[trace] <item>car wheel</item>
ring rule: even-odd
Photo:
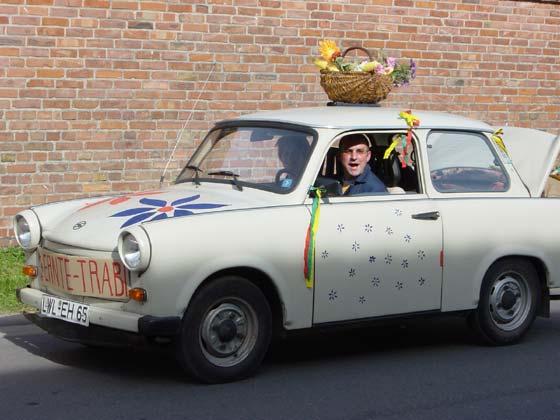
[[[248,280],[237,276],[226,276],[215,280],[201,289],[193,298],[183,318],[180,335],[177,346],[178,359],[185,370],[200,381],[208,383],[218,383],[234,381],[250,376],[256,371],[265,356],[271,340],[272,332],[272,319],[269,304],[260,289]]]
[[[504,259],[493,264],[484,277],[481,287],[479,305],[470,315],[469,319],[471,327],[482,339],[491,344],[496,345],[512,344],[520,340],[529,329],[535,318],[540,300],[540,285],[537,273],[533,265],[529,261],[518,259]]]

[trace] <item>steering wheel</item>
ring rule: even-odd
[[[503,174],[498,170],[491,168],[467,167],[451,167],[449,168],[442,168],[431,172],[431,177],[433,185],[438,191],[447,192],[471,192],[504,191],[506,187],[506,180]]]

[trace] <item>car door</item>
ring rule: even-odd
[[[321,204],[319,224],[317,229],[315,253],[314,324],[437,310],[441,309],[442,271],[442,222],[436,205],[423,194],[385,195],[375,196],[335,197]]]

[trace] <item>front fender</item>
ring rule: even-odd
[[[285,309],[284,326],[289,329],[311,327],[313,294],[311,289],[306,289],[303,274],[303,256],[306,234],[309,221],[309,211],[303,206],[285,206],[259,209],[223,211],[164,220],[144,224],[152,245],[152,257],[149,268],[139,279],[149,292],[150,313],[161,316],[182,316],[193,295],[204,281],[218,272],[239,267],[247,267],[261,271],[270,278]]]

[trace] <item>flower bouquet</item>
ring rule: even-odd
[[[416,67],[412,58],[409,63],[401,64],[395,59],[382,54],[378,59],[374,59],[367,49],[359,47],[351,47],[342,52],[332,40],[320,41],[320,51],[323,58],[314,60],[314,64],[321,68],[321,85],[327,94],[330,100],[349,103],[376,103],[386,98],[392,88],[407,85],[415,76]],[[368,56],[358,61],[347,58],[347,53],[353,50],[360,50]]]

